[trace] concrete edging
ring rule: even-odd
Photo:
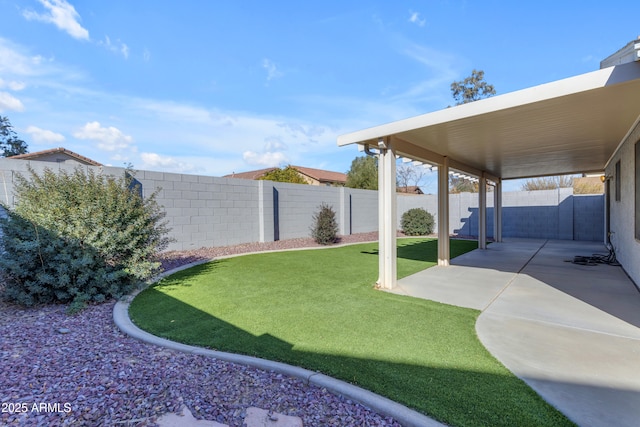
[[[179,343],[150,334],[134,325],[129,316],[128,311],[130,303],[141,290],[126,297],[115,304],[113,311],[113,320],[117,327],[126,334],[141,341],[151,344],[186,353],[201,355],[229,362],[241,364],[294,377],[302,380],[308,384],[312,384],[326,389],[335,394],[341,395],[362,404],[379,413],[393,418],[403,426],[410,427],[440,427],[444,425],[427,416],[389,399],[359,387],[317,372],[279,362],[243,355],[217,351]],[[189,264],[164,273],[159,276],[153,282],[182,270],[210,261],[206,260]]]

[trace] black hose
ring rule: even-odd
[[[571,262],[575,264],[593,266],[600,264],[603,264],[615,266],[619,266],[621,265],[617,260],[616,255],[614,249],[612,245],[607,245],[609,252],[608,254],[593,254],[590,256],[575,256]]]

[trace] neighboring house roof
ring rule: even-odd
[[[270,167],[272,168],[268,168],[250,171],[238,173],[234,173],[223,176],[225,178],[232,178],[243,179],[256,180],[260,178],[266,174],[278,168],[274,167]]]
[[[401,193],[410,194],[424,194],[420,187],[416,186],[408,186],[404,187],[397,187],[397,192]]]
[[[344,184],[346,181],[347,175],[343,173],[324,170],[304,167],[296,166],[290,166],[297,170],[299,174],[304,175],[312,179],[322,183],[339,183]],[[273,168],[268,168],[244,172],[225,175],[224,178],[234,178],[255,180],[260,178],[269,172],[278,168],[272,167]]]
[[[343,173],[324,170],[304,167],[296,166],[291,166],[294,168],[300,173],[308,176],[320,182],[342,183],[346,183],[347,175]]]
[[[57,154],[61,154],[63,156],[77,161],[80,163],[93,166],[102,166],[102,164],[65,148],[60,147],[52,149],[29,153],[9,157],[7,158],[13,159],[28,160],[32,160],[36,161],[41,160],[51,161],[51,157]]]

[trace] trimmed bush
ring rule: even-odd
[[[334,210],[327,204],[323,203],[318,207],[319,211],[313,216],[314,225],[312,229],[312,236],[316,242],[323,245],[327,245],[336,241],[337,237],[338,227]]]
[[[431,234],[434,226],[434,220],[433,215],[424,209],[420,208],[413,208],[403,213],[401,219],[401,223],[403,234],[410,236],[421,236]]]
[[[166,236],[168,229],[164,218],[165,214],[156,202],[156,193],[143,199],[130,172],[119,178],[103,175],[78,167],[72,174],[62,170],[58,174],[48,169],[40,176],[30,169],[31,179],[17,176],[14,190],[18,201],[13,211],[5,207],[8,217],[0,219],[4,250],[0,257],[0,267],[4,277],[4,298],[27,306],[43,303],[71,303],[75,310],[88,302],[99,302],[126,294],[157,273],[160,264],[154,260],[156,254],[167,247],[170,240]]]

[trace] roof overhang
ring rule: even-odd
[[[381,139],[389,141],[398,155],[434,164],[440,164],[446,155],[451,167],[475,175],[482,173],[489,176],[505,179],[604,171],[605,165],[640,114],[640,62],[632,62],[494,97],[339,136],[337,145],[359,144],[376,148]]]

